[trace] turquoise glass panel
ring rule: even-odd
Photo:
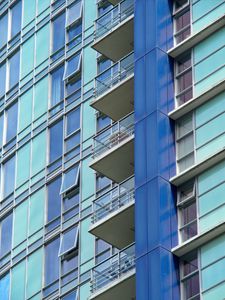
[[[16,187],[18,187],[24,183],[29,179],[30,171],[30,143],[28,143],[17,151],[17,159],[16,178]]]
[[[96,75],[97,69],[97,64],[93,64],[93,60],[94,62],[96,59],[96,51],[94,50],[90,47],[86,47],[83,52],[84,59],[83,60],[83,72],[84,84],[88,83],[89,81],[93,80]]]
[[[14,214],[14,223],[13,230],[14,228],[13,239],[13,244],[14,248],[16,246],[25,240],[27,236],[28,215],[28,202],[27,200],[24,202],[16,207]]]
[[[18,131],[20,132],[30,125],[32,121],[32,114],[33,96],[33,89],[31,88],[24,94],[20,97],[19,102],[19,110]]]
[[[48,104],[48,76],[46,76],[35,85],[34,90],[35,90],[34,97],[34,120],[38,119],[41,116],[45,113],[47,112]]]
[[[81,188],[82,194],[82,200],[84,200],[88,198],[94,194],[95,192],[95,174],[93,170],[89,167],[89,164],[91,160],[91,158],[83,160],[82,165],[82,170],[81,174],[82,174],[81,178],[81,182],[82,190]]]
[[[46,164],[46,140],[47,142],[46,130],[45,130],[34,138],[32,141],[32,161],[31,163],[32,175],[34,175],[36,174],[44,168]]]
[[[96,9],[96,5],[95,1],[90,0],[86,0],[85,2],[84,0],[84,14],[85,26],[85,30],[94,25],[94,20],[95,20],[97,16],[96,15],[97,10]]]
[[[23,27],[24,27],[28,24],[35,18],[36,10],[36,0],[23,0]]]
[[[200,251],[201,257],[201,267],[203,268],[211,264],[215,261],[220,259],[220,258],[224,257],[225,241],[225,234],[224,234],[220,236],[201,247],[201,253]]]
[[[90,102],[88,101],[83,104],[83,120],[82,118],[83,124],[82,123],[83,133],[83,142],[90,138],[91,137],[95,134],[95,113],[94,109],[90,106]]]
[[[89,283],[85,283],[87,284],[82,284],[84,285],[80,286],[80,295],[79,299],[81,300],[85,300],[89,299],[90,295],[90,285]]]
[[[209,213],[203,217],[199,219],[199,232],[201,233],[206,231],[218,225],[223,222],[224,222],[225,210],[225,205],[223,206],[218,208],[214,210],[210,213]]]
[[[225,265],[225,258],[221,260],[220,260],[207,268],[203,270],[202,270],[201,274],[202,278],[202,289],[204,290],[209,288],[225,280],[225,271],[224,273]],[[213,273],[213,277],[212,275]]]
[[[22,46],[21,63],[21,78],[23,78],[33,70],[34,66],[34,36],[33,36],[27,40]]]
[[[10,280],[10,276],[8,272],[5,276],[0,279],[0,291],[1,299],[5,300],[9,300],[9,296]]]
[[[42,188],[31,196],[30,200],[30,204],[29,223],[29,237],[43,227],[44,223],[44,218],[45,198],[45,192],[44,188]]]
[[[200,175],[198,178],[198,187],[199,195],[200,195],[205,192],[222,182],[225,178],[225,163],[224,161],[216,165]]]
[[[94,241],[95,237],[91,234],[89,232],[89,228],[91,224],[91,220],[89,217],[81,222],[81,232],[80,236],[81,246],[80,244],[81,264],[82,264],[94,257]],[[87,245],[90,245],[88,248]]]
[[[11,296],[10,300],[24,300],[25,298],[25,283],[26,269],[26,265],[25,260],[21,262],[12,269],[11,286]]]
[[[51,0],[37,0],[38,2],[38,14],[42,13],[43,11],[49,7],[50,3]]]
[[[41,290],[42,284],[42,276],[43,256],[43,249],[40,249],[28,257],[27,268],[27,285],[26,289],[27,295],[26,293],[27,298],[29,298]]]
[[[43,27],[37,32],[36,39],[36,66],[38,66],[47,59],[49,55],[50,39],[50,27],[49,23]]]
[[[202,300],[217,300],[224,299],[225,291],[225,282],[224,282],[220,284],[212,289],[211,289],[206,292],[202,294]]]

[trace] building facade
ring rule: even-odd
[[[225,296],[225,152],[225,20],[225,0],[12,0],[1,0],[0,5],[0,235],[0,300],[135,300],[223,300]]]

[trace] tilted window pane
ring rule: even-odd
[[[63,146],[63,122],[62,120],[60,121],[51,127],[50,128],[50,140],[49,163],[51,163],[62,156]]]
[[[7,43],[8,35],[8,14],[4,14],[6,15],[1,16],[0,21],[0,49]]]
[[[1,221],[1,231],[0,248],[0,257],[2,257],[8,253],[11,249],[12,241],[12,214],[10,214]]]
[[[17,84],[19,80],[20,62],[20,53],[18,50],[13,56],[9,58],[9,90]]]
[[[10,141],[10,140],[16,136],[17,132],[17,127],[18,109],[18,103],[16,103],[10,107],[6,112],[7,123],[6,136],[6,143]]]
[[[61,193],[63,193],[65,192],[74,186],[76,186],[78,184],[79,176],[79,171],[80,169],[79,164],[70,169],[65,173],[63,174],[63,178],[61,190]]]
[[[8,272],[6,275],[0,278],[0,294],[2,298],[3,299],[5,300],[9,300],[9,296],[10,282],[10,275]]]
[[[77,247],[78,239],[78,226],[77,226],[63,233],[63,235],[61,239],[60,247],[59,251],[59,255],[62,255],[71,250]]]
[[[69,135],[73,132],[74,132],[80,128],[80,108],[77,109],[67,114],[67,128],[66,132],[68,136]]]
[[[52,51],[53,53],[60,49],[61,48],[65,45],[65,13],[64,13],[59,16],[53,21],[53,47]]]
[[[74,56],[70,59],[67,61],[65,70],[64,79],[64,80],[68,78],[77,72],[80,71],[81,63],[81,53],[78,53],[78,54]]]
[[[64,99],[64,82],[63,80],[64,66],[62,66],[51,73],[51,83],[52,81],[51,90],[51,106],[53,106],[60,102],[60,101]]]
[[[2,64],[1,66],[0,64],[0,79],[1,77],[0,84],[0,97],[4,95],[6,90],[6,64]]]
[[[17,4],[12,7],[11,12],[11,38],[13,38],[21,29],[21,19],[22,7],[21,2],[20,0]]]
[[[53,282],[59,278],[59,258],[58,254],[60,241],[59,238],[57,238],[46,246],[45,249],[45,286]]]
[[[68,8],[67,21],[67,26],[68,26],[80,18],[81,18],[82,8],[82,1],[80,0],[81,1],[77,1],[72,5]]]
[[[15,156],[14,156],[11,158],[3,164],[3,182],[4,180],[3,187],[3,193],[4,197],[8,196],[10,194],[14,191],[15,181]]]
[[[47,218],[47,222],[49,222],[56,218],[60,216],[61,212],[61,197],[60,193],[61,181],[61,177],[59,177],[56,179],[47,186],[48,190],[48,207]]]

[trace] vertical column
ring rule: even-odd
[[[172,3],[168,0],[136,0],[135,5],[135,120],[135,178],[136,202],[135,207],[136,253],[136,280],[137,300],[174,300],[179,299],[178,262],[171,252],[171,248],[177,244],[176,192],[169,182],[169,178],[175,174],[175,156],[174,125],[168,117],[168,113],[173,107],[174,100],[173,81],[173,63],[167,55],[167,50],[172,47],[173,39],[172,16]]]

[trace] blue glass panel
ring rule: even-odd
[[[61,120],[51,127],[50,128],[50,154],[49,152],[50,158],[49,156],[50,163],[54,161],[62,156],[63,146],[63,121]]]
[[[71,95],[73,92],[78,91],[81,87],[81,78],[80,75],[78,79],[77,77],[76,79],[69,82],[66,86],[66,91],[67,95]]]
[[[11,10],[11,38],[13,38],[21,29],[21,18],[22,8],[21,1],[20,1],[16,3],[17,4],[13,6]]]
[[[65,72],[64,79],[69,77],[79,71],[80,69],[81,53],[79,53],[73,57],[69,60],[68,61],[66,65],[66,68]]]
[[[0,19],[0,48],[1,48],[7,43],[8,31],[8,14],[3,15]]]
[[[63,13],[53,21],[53,53],[60,49],[61,48],[65,45],[65,13]]]
[[[8,272],[4,277],[0,278],[0,291],[1,299],[4,300],[9,300],[9,296],[10,280],[10,276]]]
[[[57,238],[46,246],[45,249],[45,286],[53,282],[59,278],[59,259],[58,255],[59,247],[59,242],[60,242],[59,238]]]
[[[76,24],[68,28],[68,38],[70,42],[73,38],[74,38],[82,33],[82,23],[77,23],[79,24]]]
[[[67,295],[62,298],[64,300],[75,300],[77,297],[77,291],[75,291]]]
[[[107,69],[111,66],[111,60],[107,59],[104,59],[98,62],[98,72],[99,74],[106,70]]]
[[[0,147],[2,147],[3,141],[3,132],[4,120],[4,116],[2,113],[0,116]]]
[[[80,108],[77,109],[67,114],[67,135],[69,135],[73,132],[74,132],[80,128]]]
[[[10,140],[16,136],[17,132],[17,127],[18,109],[18,103],[16,103],[10,107],[7,111],[7,121],[6,138],[6,143],[10,141]]]
[[[51,105],[53,106],[60,102],[64,97],[64,84],[63,80],[64,66],[61,66],[61,67],[57,69],[53,72],[52,73],[52,82],[51,99]]]
[[[0,66],[0,97],[4,95],[5,94],[6,86],[6,64],[4,64]]]
[[[79,192],[78,192],[73,195],[69,197],[63,199],[63,210],[66,211],[71,208],[74,207],[74,206],[79,204]]]
[[[80,18],[81,18],[81,11],[82,5],[82,1],[80,1],[82,0],[78,1],[72,5],[68,8],[67,22],[67,26],[68,26]]]
[[[69,230],[64,233],[63,234],[61,241],[61,243],[59,253],[61,255],[66,252],[67,252],[73,248],[77,246],[77,239],[78,231],[78,227],[76,226]]]
[[[59,177],[56,179],[48,185],[48,206],[47,221],[49,222],[54,219],[60,216],[61,212],[61,198],[60,193],[61,181],[61,177]]]
[[[62,274],[65,274],[74,269],[78,267],[78,254],[76,253],[75,255],[75,252],[71,258],[71,256],[67,256],[64,260],[63,258],[62,265]]]
[[[4,163],[3,168],[4,179],[3,192],[4,197],[5,197],[12,193],[14,189],[15,183],[15,156],[9,159],[9,160]]]
[[[19,80],[20,62],[20,53],[18,50],[11,58],[10,56],[9,63],[9,89],[10,89],[15,86],[18,82]]]
[[[12,238],[12,214],[10,214],[2,220],[1,225],[1,231],[0,248],[0,257],[4,256],[5,255],[11,250]]]

